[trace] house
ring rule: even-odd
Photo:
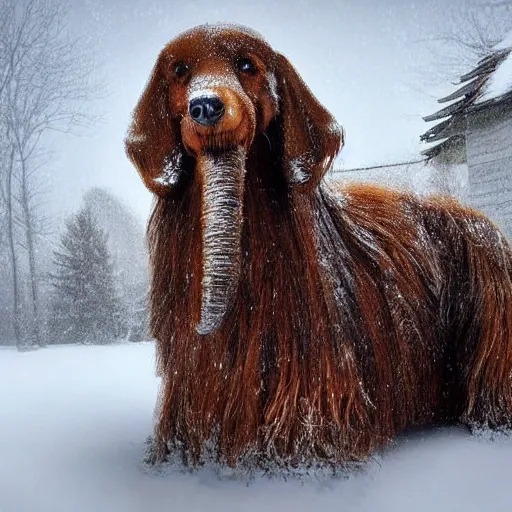
[[[431,144],[423,153],[435,167],[448,176],[455,166],[467,166],[467,189],[464,197],[468,204],[483,211],[499,225],[508,236],[512,238],[512,30],[493,50],[489,55],[480,61],[474,69],[461,77],[459,87],[456,91],[437,101],[449,104],[437,112],[423,118],[427,122],[440,121],[420,137],[422,141]]]

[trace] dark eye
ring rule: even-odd
[[[241,57],[237,59],[237,63],[236,63],[238,71],[250,74],[255,74],[257,70],[255,65],[251,59],[247,57]]]
[[[179,78],[183,77],[188,73],[189,69],[189,68],[185,63],[181,62],[177,64],[176,64],[174,68],[174,72],[175,76]]]

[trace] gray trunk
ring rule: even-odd
[[[201,155],[198,159],[198,171],[201,177],[203,189],[203,210],[201,219],[203,232],[203,267],[201,317],[196,329],[199,334],[210,334],[220,326],[235,294],[240,274],[241,258],[241,241],[243,197],[245,166],[245,151],[240,148],[221,155]]]

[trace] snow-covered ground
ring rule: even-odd
[[[470,436],[462,428],[409,435],[362,472],[345,478],[298,480],[272,480],[256,478],[250,482],[218,477],[212,470],[206,469],[193,474],[174,472],[164,474],[148,473],[141,464],[145,447],[144,440],[151,431],[153,407],[158,383],[153,371],[154,347],[148,343],[135,345],[99,346],[62,346],[21,354],[12,349],[0,349],[0,512],[65,512],[238,511],[369,511],[373,512],[512,511],[512,438],[503,438],[494,442]]]

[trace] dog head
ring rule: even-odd
[[[212,26],[206,25],[185,32],[169,43],[160,54],[148,83],[136,108],[126,144],[127,153],[150,190],[162,198],[176,189],[192,163],[194,180],[198,180],[202,196],[201,218],[203,250],[202,300],[198,333],[209,334],[220,325],[237,285],[241,262],[242,207],[247,157],[257,135],[277,125],[278,141],[272,148],[281,163],[275,172],[282,172],[290,190],[307,193],[315,189],[339,150],[342,142],[342,132],[331,115],[316,99],[286,58],[273,50],[258,34],[246,28],[228,25]]]
[[[311,190],[319,183],[342,145],[342,131],[328,111],[320,104],[286,58],[273,50],[258,34],[247,28],[228,25],[204,25],[182,33],[161,51],[145,90],[134,112],[133,121],[126,142],[127,153],[137,168],[148,188],[158,195],[164,195],[179,181],[185,154],[197,158],[206,153],[219,153],[239,147],[248,151],[256,134],[265,131],[274,119],[281,123],[282,147],[275,149],[282,154],[282,169],[289,183],[302,191]]]

